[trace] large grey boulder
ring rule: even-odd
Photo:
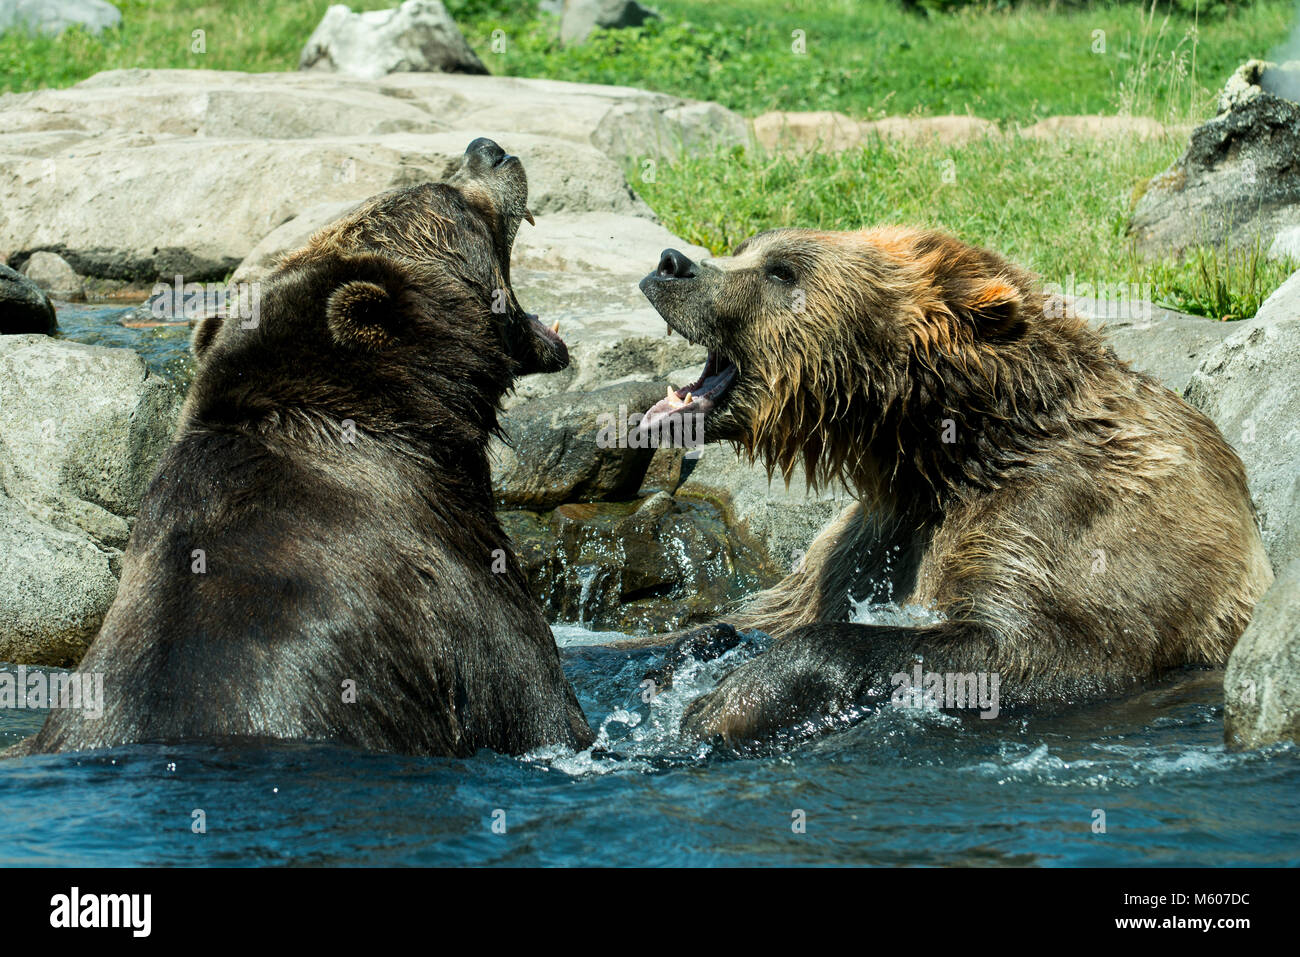
[[[1300,222],[1300,133],[1300,104],[1277,93],[1281,87],[1269,73],[1300,71],[1300,64],[1277,65],[1253,60],[1238,69],[1220,94],[1218,114],[1193,132],[1185,153],[1169,169],[1153,178],[1136,205],[1129,230],[1146,256],[1176,253],[1197,244],[1238,247],[1260,242],[1267,251],[1281,231]]]
[[[20,253],[43,250],[59,253],[81,275],[148,282],[182,273],[188,281],[221,280],[238,267],[263,237],[304,211],[321,204],[357,202],[387,188],[438,179],[463,153],[469,133],[396,134],[360,138],[271,140],[216,140],[199,137],[152,142],[121,150],[91,150],[47,160],[18,160],[0,166],[0,245]],[[532,135],[484,132],[526,157],[533,212],[600,209],[628,212],[644,210],[615,163],[590,145]],[[48,182],[41,178],[46,166],[53,172]]]
[[[182,398],[168,381],[150,375],[142,359],[133,352],[29,336],[0,337],[0,661],[71,665],[84,653],[113,598],[130,527],[158,459],[170,440]]]
[[[1238,324],[1213,320],[1166,309],[1144,300],[1126,300],[1087,298],[1073,298],[1070,308],[1101,331],[1121,359],[1131,363],[1134,368],[1152,376],[1173,392],[1181,394],[1207,354],[1236,330]]]
[[[104,0],[0,0],[0,33],[15,27],[20,27],[48,35],[56,35],[75,25],[95,34],[117,27],[122,21],[120,10]]]
[[[38,250],[60,256],[82,278],[146,284],[180,274],[188,281],[221,281],[258,250],[248,269],[265,271],[270,261],[263,240],[280,249],[321,219],[321,207],[344,209],[386,188],[441,178],[475,136],[488,135],[525,159],[530,181],[530,205],[534,214],[595,214],[656,223],[623,174],[626,162],[635,161],[638,178],[654,174],[654,158],[745,141],[745,121],[720,107],[634,89],[506,77],[403,73],[373,81],[316,72],[252,75],[215,71],[123,70],[99,74],[71,88],[0,96],[0,247],[21,262]],[[630,226],[611,235],[642,236]],[[652,258],[662,245],[641,254]]]
[[[0,264],[0,335],[37,333],[50,334],[57,329],[56,313],[47,295],[35,282],[5,265]]]
[[[639,26],[649,20],[659,16],[656,12],[643,6],[635,0],[565,0],[561,16],[560,33],[561,41],[566,44],[581,44],[596,28],[617,29]]]
[[[1295,273],[1265,301],[1254,319],[1235,324],[1235,332],[1208,354],[1187,385],[1186,398],[1216,423],[1245,465],[1251,493],[1258,510],[1264,544],[1274,567],[1279,569],[1300,553],[1300,386],[1300,272]]]
[[[1244,461],[1251,492],[1259,513],[1264,544],[1278,577],[1256,607],[1250,623],[1231,656],[1225,677],[1225,738],[1231,747],[1256,747],[1284,740],[1300,740],[1300,387],[1300,275],[1298,271],[1265,302],[1254,319],[1237,325],[1238,330],[1207,356],[1188,386],[1186,397],[1215,421]]]
[[[1257,603],[1250,623],[1233,651],[1225,673],[1225,741],[1231,748],[1255,748],[1282,741],[1300,741],[1300,557],[1281,570],[1267,594]]]
[[[486,74],[487,69],[470,47],[456,24],[440,0],[406,0],[395,9],[354,13],[347,5],[337,4],[329,7],[323,19],[309,39],[300,57],[300,69],[325,69],[374,80],[395,72],[440,72]]]

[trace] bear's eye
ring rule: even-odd
[[[794,284],[796,280],[795,274],[792,268],[786,264],[777,262],[766,265],[766,272],[767,278],[780,283],[790,285]]]

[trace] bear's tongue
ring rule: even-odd
[[[737,374],[737,367],[726,356],[710,351],[701,378],[693,384],[676,390],[670,388],[666,397],[658,402],[645,413],[638,427],[639,432],[646,433],[675,413],[706,414],[716,407],[718,401],[732,384]]]

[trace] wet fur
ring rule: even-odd
[[[1119,690],[1181,665],[1223,665],[1272,575],[1261,545],[1241,463],[1209,420],[1150,378],[1123,364],[1095,331],[1039,291],[1032,277],[999,257],[937,233],[892,228],[851,233],[780,230],[753,238],[715,272],[647,294],[668,319],[740,363],[741,379],[706,440],[728,440],[786,477],[801,466],[813,486],[840,482],[859,498],[812,545],[801,568],[726,620],[776,636],[774,648],[733,672],[686,715],[687,733],[736,741],[764,737],[801,720],[889,690],[889,678],[922,657],[927,671],[999,672],[1004,695],[1023,700],[1059,700]],[[912,628],[844,624],[853,599],[922,606],[942,613],[943,624]],[[757,274],[776,258],[796,269],[806,300],[802,311],[785,309]],[[940,440],[949,419],[956,441]]]
[[[105,674],[106,714],[95,722],[74,711],[53,711],[39,734],[16,748],[17,753],[83,750],[144,741],[263,739],[325,740],[375,750],[436,755],[469,755],[482,748],[517,754],[543,745],[587,746],[593,736],[563,672],[555,642],[494,513],[486,444],[497,429],[498,402],[518,373],[536,366],[522,314],[492,312],[493,288],[509,288],[500,256],[503,228],[455,187],[429,185],[382,195],[290,256],[264,286],[259,325],[243,330],[238,319],[203,321],[193,339],[200,361],[176,436],[147,492],[126,553],[118,596],[79,670]],[[193,549],[206,550],[206,574],[191,571]],[[345,681],[356,682],[356,703],[343,702]],[[355,442],[344,441],[348,421],[355,424]]]

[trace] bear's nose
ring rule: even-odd
[[[504,149],[491,139],[480,137],[470,143],[465,152],[466,160],[472,165],[484,169],[491,169],[501,164],[508,157]]]
[[[695,264],[682,253],[674,249],[669,248],[662,252],[657,271],[658,278],[669,279],[683,279],[694,278],[696,274]]]

